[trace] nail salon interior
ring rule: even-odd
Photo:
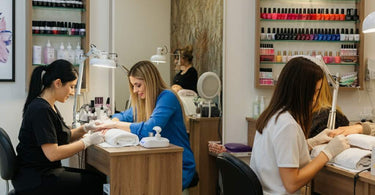
[[[35,194],[178,195],[289,194],[375,194],[375,1],[369,0],[104,0],[0,0],[0,91],[4,93],[0,97],[0,194]]]

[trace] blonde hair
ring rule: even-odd
[[[192,63],[193,57],[193,49],[192,45],[189,45],[179,50],[180,54],[183,59],[189,61],[187,62]]]
[[[331,108],[332,104],[332,95],[331,90],[328,83],[326,76],[324,76],[322,80],[322,83],[320,92],[313,108],[313,113],[318,112],[319,112],[323,109]],[[340,107],[336,106],[336,110],[340,113],[342,114]]]
[[[129,71],[128,74],[129,88],[131,96],[131,103],[133,110],[134,122],[140,122],[145,121],[149,119],[155,107],[157,98],[163,90],[169,89],[168,85],[165,83],[155,65],[148,61],[140,61],[133,66]],[[146,99],[140,99],[133,89],[134,87],[131,83],[129,77],[131,76],[137,79],[143,80],[145,83],[145,87],[146,93],[145,91]],[[184,120],[186,122],[185,118],[184,110],[180,100],[176,94],[171,90],[177,98],[179,102],[181,107]]]

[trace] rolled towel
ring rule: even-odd
[[[339,154],[333,159],[334,165],[338,165],[348,169],[359,170],[370,168],[371,164],[371,151],[358,148],[350,148],[345,150]]]
[[[106,131],[104,136],[105,142],[101,144],[100,145],[100,146],[105,147],[116,147],[131,146],[135,146],[139,144],[139,140],[138,136],[134,134],[123,130],[117,129],[110,129]]]
[[[361,134],[350,134],[352,135],[348,135],[347,138],[351,146],[354,146],[369,150],[372,150],[372,146],[373,148],[375,145],[375,137],[373,136]]]

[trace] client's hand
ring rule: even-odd
[[[352,134],[359,134],[363,133],[363,128],[361,124],[357,124],[355,125],[347,126],[343,126],[336,129],[329,133],[329,136],[334,137],[341,134],[345,136]]]
[[[328,162],[329,161],[338,154],[345,150],[346,148],[347,150],[350,146],[347,139],[344,135],[339,135],[337,136],[331,140],[328,144],[322,151],[328,158]]]
[[[99,144],[103,142],[104,142],[104,134],[103,136],[102,132],[98,132],[90,134],[89,134],[85,136],[81,139],[83,141],[85,149],[90,146],[93,145]]]
[[[307,139],[307,142],[310,148],[312,148],[318,145],[324,144],[325,143],[331,140],[333,138],[329,136],[329,133],[333,130],[327,129],[326,129],[324,130],[314,137]]]
[[[97,130],[104,130],[108,129],[117,128],[117,123],[119,122],[115,121],[114,121],[109,120],[105,121],[101,124],[96,126],[97,128]]]

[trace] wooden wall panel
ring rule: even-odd
[[[216,73],[222,79],[222,75],[223,31],[223,0],[171,0],[171,52],[178,48],[182,48],[188,45],[193,45],[193,65],[197,70],[199,76],[206,71],[211,71]],[[175,64],[173,64],[173,56],[171,56],[171,65],[170,69],[171,73],[171,82],[173,82],[173,78],[176,73],[175,68]]]

